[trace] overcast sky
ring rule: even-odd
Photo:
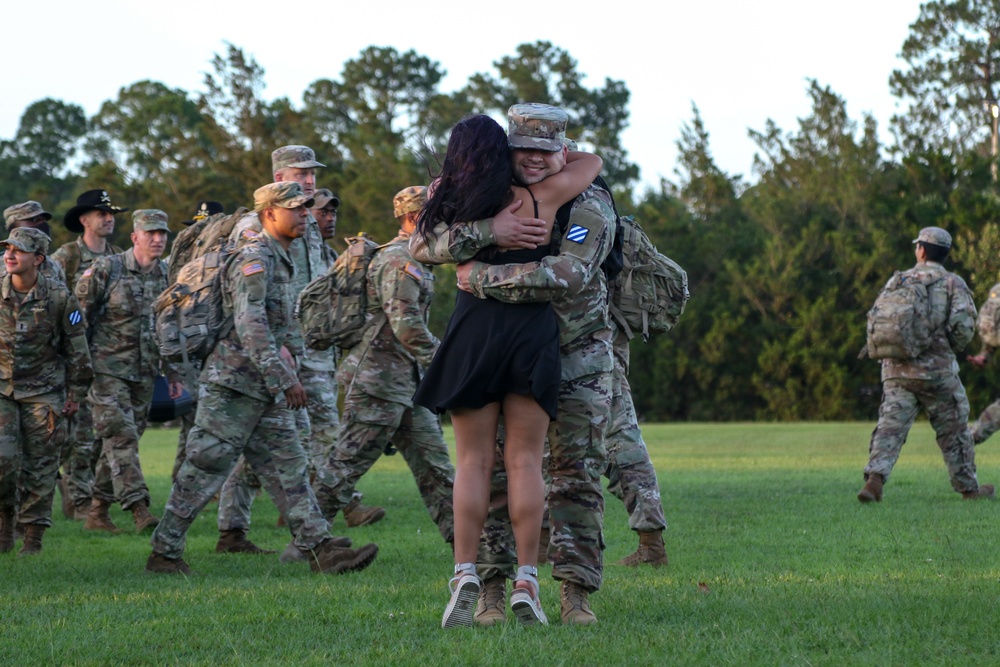
[[[623,80],[631,92],[631,125],[623,135],[624,145],[647,185],[673,179],[681,126],[692,118],[692,103],[700,108],[718,166],[729,173],[750,177],[755,147],[747,135],[748,129],[762,129],[769,117],[787,132],[797,128],[797,119],[808,114],[807,80],[813,77],[845,98],[852,120],[873,113],[887,143],[889,117],[899,109],[888,88],[889,74],[903,63],[896,57],[921,4],[918,0],[848,0],[813,5],[800,0],[602,1],[529,4],[492,3],[493,12],[472,1],[436,0],[423,4],[399,1],[280,3],[245,0],[239,3],[181,0],[171,2],[50,0],[46,2],[7,2],[0,12],[5,29],[1,41],[3,102],[0,106],[0,138],[12,138],[24,107],[47,96],[78,104],[91,116],[122,87],[147,78],[190,91],[199,91],[210,60],[229,41],[253,55],[265,69],[266,98],[289,97],[297,106],[307,85],[320,78],[339,79],[343,64],[371,45],[415,51],[437,61],[448,74],[441,88],[447,93],[462,86],[474,72],[493,72],[492,62],[514,53],[517,45],[545,39],[566,50],[577,62],[587,88],[602,87],[606,78]]]

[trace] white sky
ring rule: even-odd
[[[306,3],[129,0],[13,0],[0,9],[5,36],[0,40],[1,138],[12,138],[25,106],[47,96],[78,104],[91,116],[122,87],[146,78],[189,91],[199,91],[213,53],[224,53],[226,40],[252,54],[265,69],[266,98],[289,97],[297,106],[307,85],[319,78],[339,79],[343,64],[371,45],[414,51],[439,62],[447,74],[441,89],[447,93],[462,86],[474,72],[495,73],[491,63],[514,52],[518,44],[546,40],[566,50],[577,62],[587,88],[602,87],[606,78],[624,80],[631,93],[631,125],[623,135],[624,145],[647,185],[673,179],[680,127],[692,118],[691,104],[699,105],[717,164],[726,172],[749,177],[755,148],[746,133],[749,128],[761,130],[770,117],[785,131],[797,130],[797,119],[808,114],[807,79],[814,78],[847,99],[849,116],[856,121],[866,112],[876,116],[884,142],[889,142],[888,121],[899,105],[889,93],[888,76],[903,63],[896,58],[911,23],[918,17],[920,0],[849,0],[817,4],[793,0],[687,0],[592,0],[540,4],[531,12],[515,9],[532,5],[431,0],[424,4],[394,0],[314,2],[315,10],[299,20],[295,7]]]

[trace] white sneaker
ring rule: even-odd
[[[536,567],[522,566],[518,570],[515,580],[515,586],[518,581],[527,581],[532,589],[517,588],[513,589],[510,600],[511,611],[523,625],[528,626],[539,624],[548,625],[547,618],[542,610],[538,596],[539,586]]]
[[[451,592],[451,599],[445,610],[442,621],[442,628],[465,627],[472,627],[474,613],[481,587],[481,581],[473,568],[472,570],[464,569],[456,572],[455,576],[449,581],[449,588]]]

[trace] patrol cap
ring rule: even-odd
[[[512,149],[540,150],[554,152],[563,149],[568,116],[561,108],[545,104],[533,103],[523,103],[511,106],[508,111],[508,141]]]
[[[24,252],[31,252],[43,255],[47,255],[50,241],[50,238],[41,230],[29,227],[21,227],[11,231],[7,239],[0,242],[0,247],[5,247],[9,246],[14,247]]]
[[[133,212],[133,231],[169,231],[168,220],[167,214],[164,211],[156,209],[138,209]]]
[[[280,170],[286,168],[306,168],[325,167],[325,165],[316,161],[315,154],[313,150],[306,146],[298,145],[287,145],[279,148],[272,152],[272,173],[276,173]]]
[[[13,205],[5,209],[3,213],[5,220],[6,228],[9,230],[14,223],[24,220],[30,219],[40,215],[44,216],[45,220],[51,220],[53,216],[50,212],[45,211],[39,203],[35,201],[28,201],[23,203]]]
[[[305,195],[300,185],[294,181],[280,181],[263,186],[257,189],[254,194],[254,211],[259,212],[267,208],[275,206],[288,209],[292,209],[300,206],[313,207],[313,198]]]
[[[225,212],[222,204],[218,202],[205,200],[200,202],[197,206],[196,211],[191,220],[181,221],[185,225],[191,225],[213,215]]]
[[[325,207],[330,203],[335,209],[340,207],[340,199],[328,189],[322,188],[316,191],[314,195],[314,204],[309,208],[315,208],[320,209]]]
[[[398,218],[412,211],[420,211],[423,207],[426,201],[426,187],[422,186],[410,186],[398,192],[393,199],[394,216]]]
[[[926,243],[947,248],[951,248],[952,244],[952,236],[945,230],[938,227],[926,227],[921,229],[917,238],[912,242],[915,244],[919,242]]]
[[[569,138],[564,138],[563,142],[566,147],[569,151],[578,151],[578,145],[576,141]]]

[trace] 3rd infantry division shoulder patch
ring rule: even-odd
[[[586,238],[590,230],[580,225],[575,224],[571,226],[566,235],[566,239],[578,243],[582,243]]]

